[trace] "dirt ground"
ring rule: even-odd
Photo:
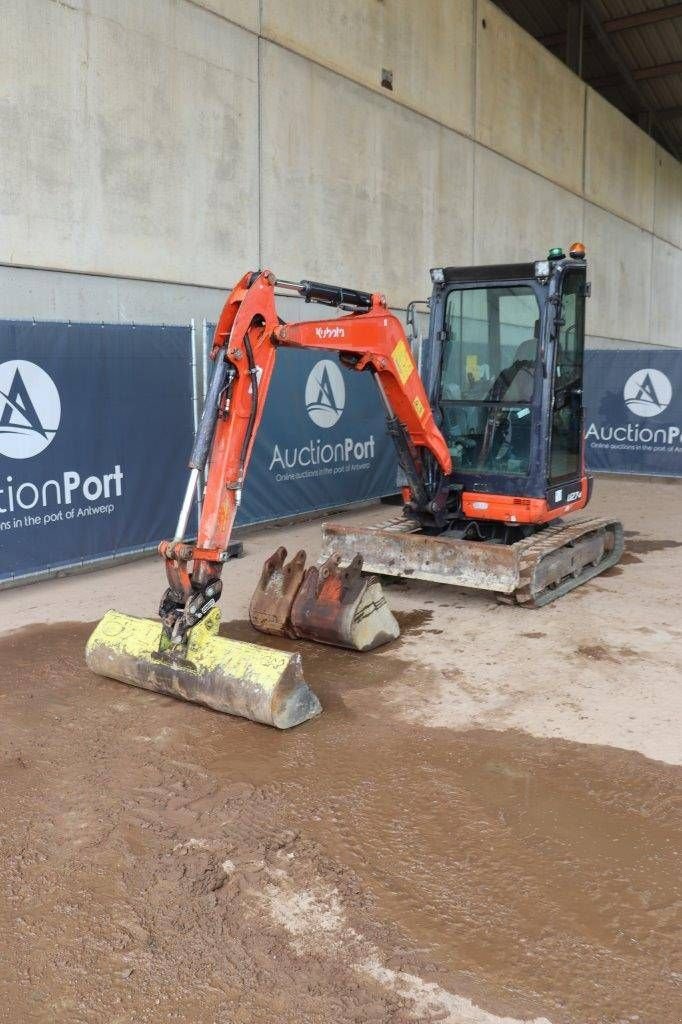
[[[93,623],[109,607],[152,616],[164,579],[156,559],[3,593],[0,682],[0,1021],[78,1024],[344,1024],[354,1022],[481,1024],[678,1024],[682,1017],[682,945],[680,925],[682,630],[679,620],[682,572],[681,487],[675,484],[601,479],[591,510],[620,515],[628,535],[623,564],[556,604],[534,612],[496,604],[488,595],[414,582],[386,589],[403,627],[401,639],[373,654],[358,655],[306,643],[278,645],[301,651],[306,678],[323,703],[323,716],[287,734],[95,677],[83,665],[83,647]],[[263,559],[279,544],[318,550],[319,522],[250,534],[243,559],[228,566],[223,631],[234,638],[261,641],[246,621],[246,607]],[[386,520],[386,506],[346,515],[349,520]]]

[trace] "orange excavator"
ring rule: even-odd
[[[218,636],[218,603],[231,534],[279,346],[334,351],[346,367],[371,373],[387,413],[387,429],[395,444],[402,482],[404,517],[381,528],[324,527],[324,561],[306,569],[304,551],[288,561],[282,547],[266,562],[250,606],[251,621],[261,632],[316,640],[366,651],[397,636],[398,626],[387,605],[376,574],[421,579],[492,590],[502,600],[533,606],[545,604],[616,563],[622,550],[622,526],[615,521],[594,518],[566,524],[562,516],[586,506],[592,485],[585,471],[582,420],[582,366],[585,298],[588,294],[584,248],[576,243],[567,255],[557,249],[537,263],[471,268],[434,268],[429,331],[420,373],[400,320],[389,311],[385,296],[310,281],[284,282],[267,270],[245,274],[232,291],[217,323],[211,355],[215,366],[189,463],[190,475],[174,538],[160,544],[168,581],[156,621],[109,611],[87,642],[86,659],[94,672],[286,729],[318,713],[321,706],[303,679],[300,656]],[[347,312],[342,317],[287,324],[277,314],[275,287]],[[208,473],[196,543],[187,542],[186,531],[197,488],[208,465]]]

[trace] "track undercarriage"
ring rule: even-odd
[[[593,517],[568,522],[558,520],[530,536],[509,544],[477,540],[466,540],[444,534],[433,536],[421,532],[416,524],[400,518],[372,527],[345,526],[329,523],[324,525],[322,559],[338,553],[344,563],[361,553],[365,571],[380,576],[418,579],[494,592],[500,602],[516,604],[531,608],[543,607],[618,563],[623,549],[622,524],[615,520]]]

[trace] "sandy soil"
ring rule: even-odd
[[[449,1021],[453,1024],[587,1024],[676,1024],[682,1017],[679,916],[680,742],[680,487],[674,484],[600,480],[592,509],[621,515],[629,537],[624,564],[555,605],[534,612],[497,605],[486,595],[415,583],[386,590],[403,626],[402,639],[372,655],[355,655],[311,644],[280,644],[302,652],[307,679],[324,704],[323,716],[287,735],[92,676],[81,659],[90,624],[112,605],[137,614],[152,614],[162,585],[162,568],[153,560],[3,593],[0,774],[0,1021],[231,1024],[273,1022]],[[226,634],[254,640],[244,612],[261,563],[276,545],[317,547],[318,523],[250,535],[244,559],[229,566],[229,598],[222,603]],[[386,507],[348,517],[385,520]]]

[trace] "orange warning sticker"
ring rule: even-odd
[[[423,404],[417,395],[413,400],[413,406],[420,420],[423,418],[425,411]]]
[[[396,346],[392,353],[392,357],[396,367],[401,384],[404,385],[411,375],[414,369],[414,363],[404,340],[402,338]]]

